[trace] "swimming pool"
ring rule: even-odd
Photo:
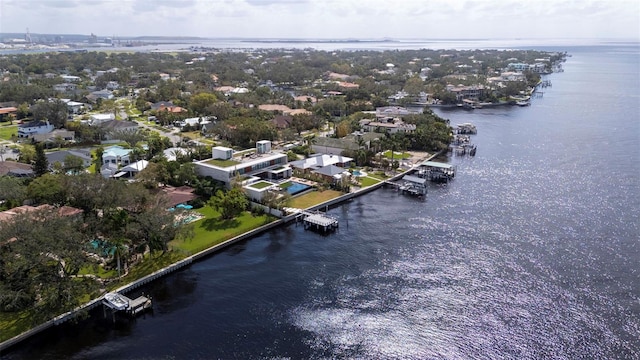
[[[362,177],[367,176],[367,173],[363,172],[365,171],[353,170],[352,175],[358,177]]]
[[[296,182],[291,181],[291,185],[290,186],[286,188],[286,190],[289,194],[294,195],[299,193],[310,188],[311,186],[304,184]]]

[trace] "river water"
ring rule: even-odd
[[[75,325],[64,325],[22,343],[2,356],[8,359],[55,358],[88,359],[141,358],[250,359],[640,359],[640,161],[640,53],[638,45],[614,44],[607,46],[561,48],[572,55],[564,65],[565,72],[546,76],[553,83],[529,107],[436,111],[454,124],[473,121],[479,130],[472,140],[478,147],[477,156],[444,158],[458,167],[456,179],[447,185],[431,184],[425,201],[401,195],[391,189],[380,189],[328,211],[340,220],[339,231],[325,236],[291,224],[236,245],[141,289],[154,298],[154,311],[134,321],[113,324],[94,318]]]

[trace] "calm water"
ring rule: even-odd
[[[573,55],[564,66],[567,71],[547,77],[554,85],[528,107],[439,112],[453,123],[474,122],[480,132],[472,138],[479,148],[475,158],[452,157],[460,173],[450,185],[431,185],[426,201],[400,195],[391,189],[380,189],[329,211],[341,220],[338,233],[323,236],[294,225],[279,228],[222,252],[142,289],[154,297],[154,312],[133,322],[112,324],[96,320],[58,328],[26,342],[3,356],[8,359],[53,358],[92,359],[134,358],[311,359],[345,358],[368,359],[640,359],[640,184],[640,74],[638,46],[563,48]]]

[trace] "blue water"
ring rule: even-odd
[[[355,176],[360,176],[361,174],[362,173],[358,170],[355,170],[351,173]]]
[[[390,189],[379,189],[328,211],[340,221],[339,230],[326,236],[295,225],[280,227],[232,247],[140,289],[154,298],[154,313],[130,322],[112,323],[95,319],[59,327],[27,341],[2,357],[9,359],[67,358],[72,359],[157,358],[290,359],[639,359],[640,351],[640,161],[640,51],[638,45],[556,48],[572,54],[564,66],[565,72],[548,76],[554,85],[528,107],[478,109],[471,111],[437,111],[455,123],[472,122],[479,128],[472,141],[479,147],[476,156],[437,159],[455,164],[458,171],[455,180],[445,185],[431,184],[425,201],[401,195]]]
[[[286,188],[286,190],[289,194],[294,195],[299,193],[310,188],[311,188],[311,186],[304,184],[291,181],[292,185]]]

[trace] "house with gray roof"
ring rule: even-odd
[[[90,166],[92,162],[91,154],[89,150],[75,149],[77,150],[63,150],[51,152],[45,154],[49,165],[49,170],[53,169],[55,162],[60,163],[63,168],[66,168],[65,161],[68,156],[72,156],[80,158],[82,160],[84,168],[86,168]]]

